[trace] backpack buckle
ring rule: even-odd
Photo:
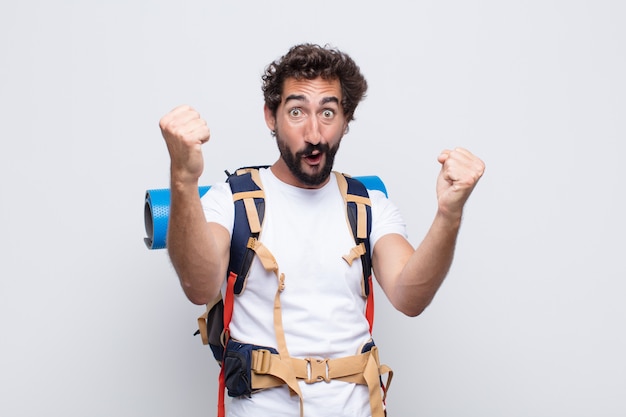
[[[321,381],[330,382],[330,379],[328,369],[328,358],[324,359],[312,358],[305,358],[307,365],[307,377],[304,381],[308,384],[316,383]]]

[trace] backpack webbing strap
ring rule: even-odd
[[[263,191],[259,173],[257,169],[248,168],[237,170],[235,174],[229,176],[227,180],[232,190],[235,213],[235,219],[231,241],[236,242],[248,242],[250,238],[258,239],[260,234],[264,217],[265,204]],[[233,293],[239,294],[243,291],[254,253],[247,243],[237,245],[231,245],[228,272],[236,274],[236,280]]]
[[[383,406],[386,399],[386,393],[392,380],[393,372],[388,366],[379,364],[378,347],[374,346],[368,351],[357,355],[333,359],[305,358],[307,359],[291,358],[286,364],[284,359],[266,349],[253,350],[251,364],[251,381],[253,390],[276,387],[285,384],[285,371],[294,372],[297,378],[309,384],[324,381],[334,380],[359,384],[368,386],[370,397],[370,406],[372,413],[372,417],[383,417],[385,413]],[[380,377],[384,374],[388,374],[387,382],[383,384]]]
[[[300,416],[304,417],[303,398],[293,367],[291,365],[291,358],[288,351],[285,337],[282,316],[282,311],[280,299],[281,294],[285,288],[285,275],[279,272],[278,265],[274,257],[271,253],[260,241],[251,238],[249,243],[253,244],[252,249],[261,261],[266,271],[273,272],[277,279],[277,288],[274,299],[273,319],[278,351],[278,355],[282,360],[284,364],[281,369],[281,379],[289,388],[291,394],[299,396]]]
[[[366,309],[365,313],[369,326],[370,335],[373,331],[374,311],[374,294],[372,282],[369,234],[371,230],[371,204],[366,187],[359,181],[344,174],[335,172],[339,188],[346,204],[346,213],[356,245],[348,254],[343,256],[344,260],[351,266],[353,261],[359,257],[361,258],[363,272],[362,289],[362,294],[366,299]]]
[[[230,335],[229,327],[232,317],[234,302],[234,286],[238,277],[232,271],[227,278],[227,286],[223,301],[224,310],[223,311],[223,322],[222,343],[225,347]],[[225,417],[225,399],[226,381],[225,374],[224,357],[222,359],[218,381],[219,386],[218,393],[218,417]]]
[[[278,264],[271,252],[259,241],[255,238],[251,237],[248,242],[248,247],[254,252],[266,271],[273,272],[277,279],[277,288],[274,299],[273,320],[277,343],[278,356],[281,360],[277,372],[281,378],[281,384],[286,384],[292,394],[299,396],[300,408],[300,415],[304,417],[303,400],[302,393],[300,389],[294,369],[291,365],[292,358],[289,355],[285,338],[282,317],[282,311],[281,307],[280,296],[285,287],[285,278],[284,274],[279,272]],[[221,386],[220,389],[221,394],[223,397],[224,390]],[[234,294],[230,296],[234,299]],[[224,402],[221,402],[222,407]]]

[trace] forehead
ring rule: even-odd
[[[335,97],[340,103],[342,99],[340,80],[336,79],[331,79],[329,80],[320,77],[313,79],[302,79],[288,78],[284,81],[282,99],[283,104],[287,98],[295,96],[300,96],[311,101],[319,101],[319,99],[327,97]]]

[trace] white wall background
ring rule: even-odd
[[[466,146],[487,161],[487,172],[469,202],[454,267],[431,307],[421,317],[409,319],[392,310],[379,291],[375,334],[384,361],[396,370],[388,401],[391,416],[456,417],[626,416],[626,302],[624,162],[626,131],[626,4],[618,0],[468,1],[257,1],[4,1],[0,6],[0,185],[1,251],[0,276],[0,415],[14,417],[43,415],[71,417],[202,416],[215,414],[217,369],[207,348],[191,335],[201,308],[186,301],[164,251],[149,251],[144,247],[143,201],[145,189],[168,187],[168,156],[158,128],[158,119],[177,104],[188,103],[199,109],[211,125],[212,139],[205,149],[205,185],[225,180],[223,170],[253,163],[272,163],[276,157],[275,146],[263,123],[260,78],[264,66],[298,42],[330,43],[354,55],[372,86],[342,147],[336,168],[357,175],[379,174],[406,217],[412,241],[417,244],[435,212],[434,188],[439,150],[454,146]]]

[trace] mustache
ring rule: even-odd
[[[315,145],[308,143],[305,148],[297,152],[296,155],[298,157],[305,157],[311,155],[315,152],[317,151],[320,153],[325,153],[329,151],[330,147],[328,143],[323,143],[315,144]]]

